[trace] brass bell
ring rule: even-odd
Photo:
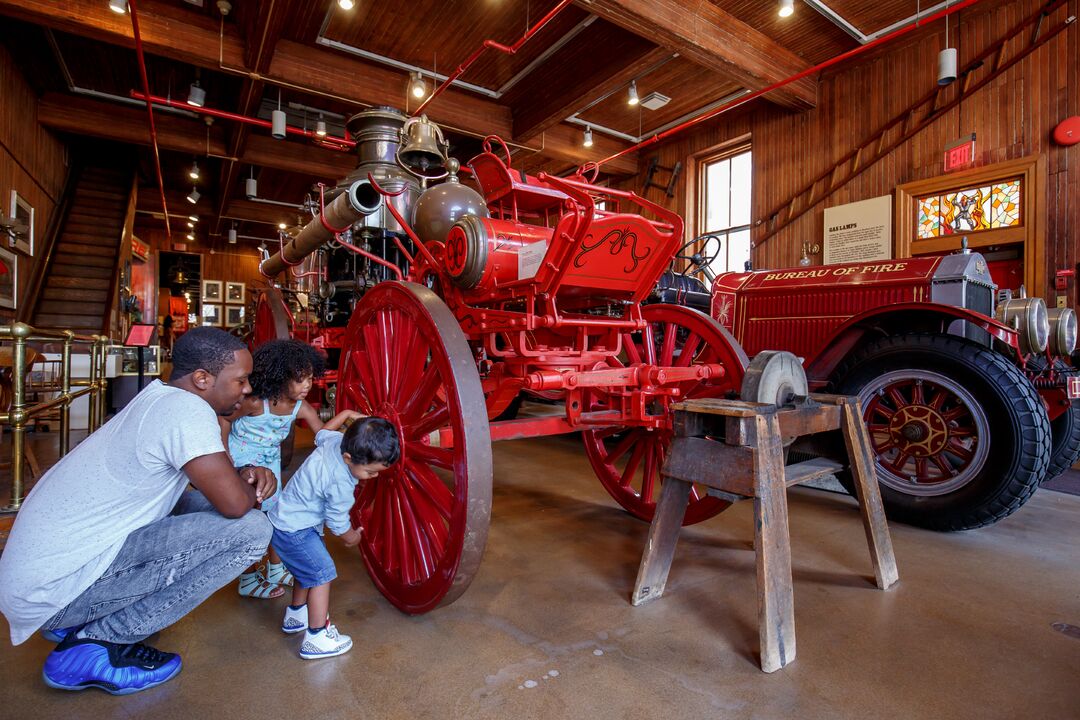
[[[402,143],[397,153],[397,158],[400,164],[414,174],[422,178],[435,179],[446,176],[446,155],[448,147],[439,127],[424,116],[409,118],[401,129]]]

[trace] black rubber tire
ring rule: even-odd
[[[890,519],[938,531],[959,531],[990,525],[1015,512],[1030,498],[1047,472],[1051,444],[1050,427],[1044,404],[1031,382],[1008,358],[971,341],[950,335],[914,333],[875,340],[850,356],[834,373],[834,387],[840,393],[855,395],[873,379],[893,370],[920,369],[943,374],[972,395],[985,413],[991,438],[985,439],[990,452],[978,473],[966,484],[947,494],[932,496],[908,494],[879,483],[886,514]],[[854,494],[851,478],[846,472],[836,476],[850,493]]]
[[[1052,443],[1048,469],[1043,480],[1044,483],[1059,476],[1080,460],[1080,401],[1071,401],[1069,409],[1050,422]],[[1026,363],[1029,372],[1040,372],[1047,366],[1046,359],[1041,356],[1035,356]],[[1060,360],[1055,360],[1055,370],[1068,376],[1075,376],[1080,372]]]

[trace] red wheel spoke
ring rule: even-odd
[[[893,469],[894,472],[898,474],[904,474],[904,468],[911,456],[907,452],[900,450],[893,461],[884,463]]]
[[[396,347],[394,342],[397,337],[394,326],[394,318],[391,309],[383,309],[377,316],[377,335],[379,356],[382,372],[378,379],[382,381],[383,399],[389,402],[392,383],[393,362],[401,355],[400,348]]]
[[[643,471],[643,477],[641,489],[641,498],[643,502],[650,503],[654,502],[653,496],[657,475],[656,452],[655,441],[646,444]]]
[[[889,424],[881,424],[867,423],[867,427],[870,432],[889,432]]]
[[[881,416],[887,420],[891,419],[896,412],[890,409],[889,409],[879,402],[874,401],[865,414],[867,419],[871,416],[876,414]]]
[[[688,367],[694,356],[701,341],[701,337],[695,333],[690,333],[683,345],[678,359],[675,363],[675,367]]]
[[[915,457],[915,475],[920,480],[930,480],[929,476],[927,472],[927,457]]]
[[[344,384],[345,394],[353,403],[360,412],[366,415],[372,414],[373,410],[367,398],[355,384]]]
[[[393,501],[392,505],[393,509],[395,545],[398,553],[398,563],[400,570],[400,576],[405,583],[409,585],[415,584],[418,579],[415,570],[415,551],[411,546],[409,533],[406,527],[405,514],[402,501],[399,483],[395,483],[392,489]]]
[[[949,395],[945,390],[938,388],[935,392],[933,397],[929,404],[932,409],[939,411]]]
[[[893,385],[888,388],[886,392],[888,396],[893,402],[897,408],[905,407],[910,404],[906,398],[902,394],[896,385]]]
[[[403,422],[408,423],[418,416],[427,412],[437,391],[442,385],[442,379],[437,365],[432,361],[424,371],[423,375],[411,397],[406,401],[400,412]]]
[[[432,506],[446,522],[450,522],[453,504],[453,496],[451,492],[435,473],[425,466],[406,459],[405,469],[417,486],[431,502]]]
[[[412,460],[419,460],[431,465],[450,470],[454,470],[454,464],[453,451],[450,449],[426,445],[420,442],[407,442],[408,456]]]
[[[957,439],[950,439],[946,446],[946,451],[950,452],[958,457],[966,463],[971,461],[974,455],[974,453],[969,449],[965,447]]]
[[[674,323],[667,323],[664,329],[663,338],[661,346],[661,356],[658,364],[664,366],[671,366],[673,361],[676,342],[676,335],[678,328]]]
[[[382,404],[386,400],[387,382],[387,373],[383,363],[385,355],[380,356],[381,344],[377,329],[373,325],[369,324],[362,327],[364,357],[368,364],[369,374],[365,379],[366,389],[376,405]]]
[[[369,399],[368,406],[372,406],[375,401],[376,384],[366,357],[366,351],[361,348],[356,348],[349,353],[347,361],[352,367],[353,371],[351,381],[345,381],[346,386],[353,388],[362,395]]]
[[[421,487],[422,483],[414,469],[406,468],[406,474],[409,479],[409,489],[408,496],[419,519],[433,554],[433,558],[436,563],[442,558],[449,527],[446,522],[446,512],[438,507],[425,489]]]
[[[967,407],[963,405],[957,407],[943,413],[942,416],[947,423],[955,420],[969,414]]]
[[[645,443],[637,443],[625,467],[620,479],[620,484],[624,487],[629,488],[632,482],[638,465],[645,450]]]
[[[433,431],[442,427],[449,423],[449,411],[446,405],[442,405],[437,409],[421,418],[420,421],[411,427],[406,426],[407,434],[415,439],[429,434]]]
[[[965,427],[957,427],[953,428],[949,428],[949,433],[950,437],[958,438],[961,437],[977,437],[977,432],[975,428]]]
[[[956,469],[939,454],[931,457],[931,459],[938,468],[948,477],[953,477],[957,475]]]
[[[631,365],[636,364],[641,364],[643,361],[636,342],[634,340],[631,333],[623,333],[623,345]]]
[[[389,386],[388,401],[398,407],[409,397],[414,388],[409,375],[409,369],[414,365],[417,351],[417,328],[414,322],[407,316],[402,313],[395,313],[396,317],[393,323],[398,332],[392,339],[395,350],[391,356],[388,377]]]
[[[912,384],[912,404],[925,405],[923,385],[917,381]]]
[[[656,361],[655,327],[655,323],[648,323],[645,327],[642,333],[642,341],[645,363],[652,365],[657,364]]]
[[[612,426],[614,427],[604,428],[596,431],[597,437],[602,440],[610,437],[618,433],[624,429],[623,427],[619,426]]]
[[[609,463],[613,465],[634,443],[636,439],[640,434],[640,430],[629,430],[626,434],[611,451],[606,455],[605,462]]]
[[[430,541],[424,528],[424,524],[413,502],[411,488],[407,482],[403,482],[401,487],[402,509],[405,515],[406,526],[409,532],[416,561],[416,567],[419,572],[421,581],[425,580],[431,576],[435,570],[436,562]]]

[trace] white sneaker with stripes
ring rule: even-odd
[[[352,641],[350,636],[339,634],[335,626],[329,623],[315,635],[309,631],[305,633],[303,642],[299,651],[300,657],[304,659],[316,659],[341,655],[351,649]]]

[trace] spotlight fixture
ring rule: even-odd
[[[190,194],[186,196],[187,201],[192,204],[196,204],[201,196],[197,189],[194,187]]]
[[[257,197],[257,180],[252,176],[245,180],[245,194],[248,199],[252,199]]]
[[[628,105],[635,106],[639,104],[639,97],[636,85],[636,81],[632,81],[629,87],[628,96]]]
[[[123,14],[127,12],[128,8],[127,0],[109,0],[109,9],[118,14]]]
[[[593,135],[591,129],[591,127],[587,126],[584,132],[583,147],[588,148],[593,147]]]
[[[327,128],[326,124],[321,115],[317,121],[316,124],[315,134],[320,137],[325,137],[327,134]]]
[[[200,86],[199,80],[194,81],[189,88],[189,93],[187,103],[195,107],[203,107],[205,102],[206,92]]]
[[[194,222],[192,223],[198,222],[199,218],[199,216],[193,214],[188,216],[189,221]]]
[[[343,10],[351,10],[354,6],[354,0],[338,0],[339,7]]]
[[[280,230],[284,231],[287,227],[287,224],[283,222],[279,222],[278,226]]]
[[[187,223],[187,226],[192,229],[196,226],[195,225],[194,222],[189,220]]]
[[[412,96],[419,99],[424,97],[427,91],[426,88],[426,84],[421,73],[419,72],[411,72],[410,74],[409,91]]]
[[[791,16],[794,11],[794,0],[780,0],[780,7],[778,13],[780,17],[785,18]]]
[[[272,126],[271,133],[273,138],[280,140],[285,139],[287,132],[287,120],[286,113],[281,110],[281,92],[279,88],[278,108],[271,113]]]
[[[234,223],[234,226],[229,228],[228,233],[228,244],[237,244],[237,231]]]
[[[193,241],[195,240],[195,236],[193,234],[189,233],[186,236],[187,240],[189,241]]]
[[[197,161],[193,161],[193,164],[189,172],[189,177],[194,181],[198,181],[200,177],[199,167],[198,169]]]

